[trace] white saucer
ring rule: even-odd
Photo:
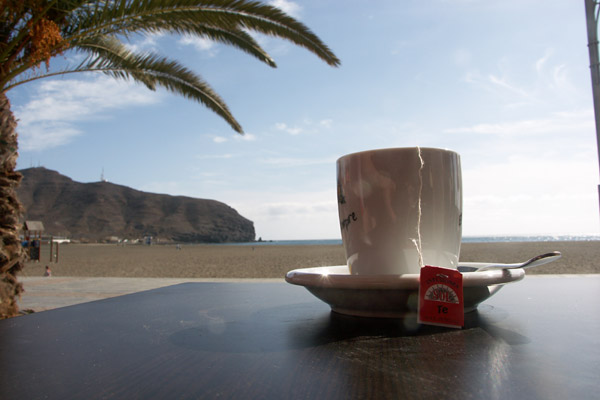
[[[370,317],[397,318],[416,313],[418,300],[419,274],[387,275],[350,275],[347,265],[297,269],[287,273],[285,278],[288,283],[303,286],[319,299],[330,305],[333,311],[343,314]],[[492,263],[469,263],[465,262],[460,264],[458,269],[463,273],[463,292],[465,313],[475,310],[479,304],[494,294],[505,284],[518,281],[524,278],[526,272],[522,269],[500,270],[491,270],[479,272],[466,272]]]

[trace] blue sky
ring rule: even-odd
[[[335,160],[350,152],[377,148],[415,146],[448,148],[461,153],[464,191],[463,236],[515,234],[598,234],[599,224],[597,187],[599,178],[583,0],[535,1],[531,0],[337,1],[322,0],[273,2],[309,26],[343,61],[340,68],[331,68],[309,52],[276,38],[258,38],[279,66],[275,70],[234,49],[203,40],[168,36],[131,39],[131,47],[169,54],[200,74],[225,99],[247,135],[237,136],[222,119],[201,106],[161,90],[153,92],[131,82],[115,81],[102,75],[72,75],[25,84],[8,93],[19,122],[20,152],[18,167],[44,166],[82,182],[99,181],[103,170],[107,181],[145,191],[214,199],[225,202],[254,222],[258,239],[311,239],[340,237],[336,206]],[[57,62],[76,62],[78,54],[68,53]]]

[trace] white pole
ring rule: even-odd
[[[596,7],[599,3],[595,0],[585,0],[586,21],[587,25],[588,43],[591,76],[595,119],[597,143],[599,162],[599,168],[600,166],[600,60],[598,48],[598,18],[596,12]],[[600,206],[600,185],[598,185],[599,201]]]

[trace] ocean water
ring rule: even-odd
[[[530,236],[466,236],[462,238],[462,243],[482,243],[505,242],[541,242],[564,241],[596,241],[600,240],[600,235],[532,235]],[[342,239],[315,239],[313,240],[280,240],[240,243],[226,243],[222,245],[245,245],[252,246],[275,245],[342,245]]]
[[[600,235],[532,235],[530,236],[467,236],[462,238],[462,243],[477,243],[500,242],[542,242],[565,241],[595,241],[600,240]]]

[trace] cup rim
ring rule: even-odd
[[[459,156],[459,153],[453,150],[445,148],[427,147],[415,146],[410,147],[398,147],[380,148],[360,151],[346,154],[338,158],[338,162],[342,159],[346,158],[355,157],[360,157],[375,153],[394,152],[404,152],[409,150],[413,151],[418,148],[422,150],[431,151],[435,151],[454,154]]]

